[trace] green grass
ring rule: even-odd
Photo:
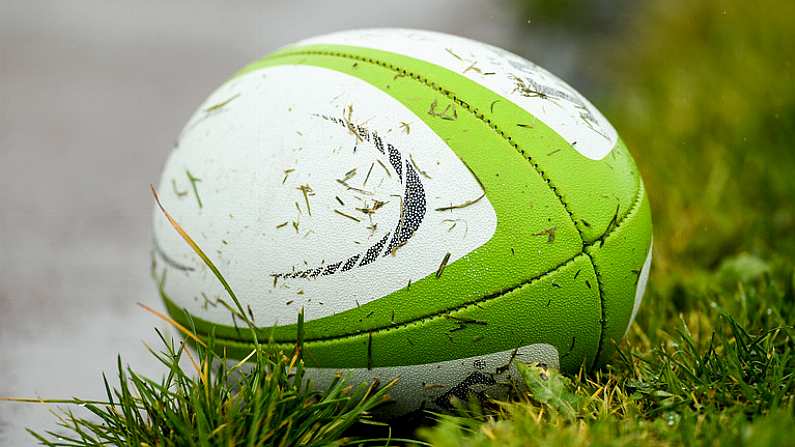
[[[667,296],[654,289],[647,310],[610,367],[591,377],[567,378],[555,372],[532,366],[521,369],[529,390],[516,401],[475,416],[442,416],[437,426],[420,430],[421,438],[436,445],[525,445],[530,440],[539,445],[636,445],[641,442],[654,445],[792,445],[795,441],[785,427],[795,426],[795,358],[795,329],[791,326],[794,280],[791,268],[783,272],[765,273],[747,282],[717,291],[681,292],[688,300],[700,296],[681,313],[675,312]],[[716,283],[722,278],[710,277]]]
[[[414,426],[399,422],[400,435],[439,446],[484,445],[580,445],[692,444],[697,445],[785,445],[794,443],[786,428],[795,425],[795,360],[793,356],[795,328],[790,325],[795,299],[795,274],[790,266],[744,267],[744,263],[760,263],[743,255],[703,278],[665,290],[652,288],[648,305],[612,365],[590,377],[568,377],[536,365],[520,367],[527,388],[508,402],[490,402],[483,406],[463,403],[457,415],[432,415],[414,435]],[[401,445],[410,441],[391,436],[390,428],[372,419],[369,411],[386,401],[389,385],[362,384],[355,388],[338,381],[325,390],[315,392],[301,386],[304,374],[298,346],[294,352],[276,356],[256,349],[245,368],[217,356],[210,341],[194,344],[196,359],[185,346],[161,335],[164,351],[151,350],[170,372],[157,381],[141,376],[119,360],[116,387],[105,380],[106,402],[64,401],[88,409],[89,417],[68,411],[59,415],[59,432],[32,433],[42,444],[52,446],[126,445],[147,446],[194,445]],[[736,283],[736,270],[756,273]],[[681,293],[683,308],[677,310],[671,297]]]
[[[164,352],[153,352],[167,367],[170,375],[154,382],[119,364],[118,384],[108,388],[108,402],[69,401],[88,409],[92,415],[61,413],[61,431],[35,435],[45,445],[264,445],[407,444],[406,440],[390,438],[390,434],[442,446],[607,445],[795,445],[791,427],[795,427],[795,205],[795,81],[794,77],[795,3],[766,0],[760,2],[655,0],[633,8],[634,15],[628,23],[614,22],[599,14],[599,27],[586,27],[579,43],[597,80],[591,96],[619,130],[637,160],[649,192],[655,224],[655,259],[649,289],[637,320],[608,367],[594,375],[570,377],[532,365],[521,368],[526,387],[508,402],[462,403],[456,415],[430,415],[425,421],[397,421],[392,428],[373,424],[370,413],[389,390],[366,384],[353,389],[340,381],[317,393],[300,386],[303,366],[295,352],[277,356],[254,352],[252,368],[244,374],[199,344],[198,357],[185,371],[178,365],[188,353],[183,346],[163,337]],[[600,11],[597,0],[566,9],[559,2],[525,1],[535,23],[545,19],[548,26],[592,23],[588,10]]]
[[[30,430],[31,434],[44,445],[53,446],[125,445],[142,446],[249,446],[338,445],[353,441],[345,435],[352,425],[365,423],[380,424],[369,419],[368,411],[385,400],[388,386],[378,387],[374,384],[363,384],[355,388],[336,380],[324,391],[311,391],[304,385],[304,370],[297,351],[289,356],[266,355],[260,350],[253,351],[248,365],[235,364],[215,355],[211,342],[207,347],[195,346],[201,361],[195,360],[182,342],[178,343],[164,337],[158,332],[165,347],[161,352],[151,351],[168,369],[167,376],[156,381],[138,374],[118,361],[118,385],[112,389],[103,375],[108,400],[103,402],[88,402],[77,399],[58,403],[70,403],[87,409],[92,415],[85,417],[68,410],[58,416],[59,431],[49,431],[43,434]],[[186,372],[179,364],[186,356],[194,366]]]

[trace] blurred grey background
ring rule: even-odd
[[[62,1],[0,0],[0,396],[103,399],[101,372],[114,376],[117,355],[143,373],[158,374],[160,370],[141,342],[159,347],[153,328],[165,326],[135,304],[139,301],[160,309],[161,305],[148,275],[151,207],[148,185],[158,181],[160,168],[183,124],[207,94],[241,66],[286,43],[340,29],[388,26],[424,28],[462,35],[512,49],[532,57],[533,49],[553,44],[560,51],[542,51],[548,59],[533,59],[566,77],[576,56],[565,40],[550,35],[548,41],[524,41],[518,37],[527,23],[512,2],[467,0],[370,2],[252,1],[220,2],[176,0],[107,1],[103,0]],[[0,445],[33,445],[25,426],[41,431],[55,428],[55,420],[45,405],[0,403]]]

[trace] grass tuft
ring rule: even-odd
[[[65,400],[35,402],[69,404],[87,409],[90,415],[80,416],[70,409],[55,413],[61,430],[42,432],[28,430],[43,446],[127,445],[144,446],[246,446],[341,445],[354,442],[359,445],[385,442],[345,436],[346,432],[356,423],[380,424],[371,419],[370,411],[387,400],[386,394],[392,383],[381,386],[375,383],[350,386],[338,376],[325,390],[315,391],[305,383],[305,368],[298,348],[290,355],[268,353],[264,346],[257,345],[247,359],[249,363],[234,363],[216,353],[212,337],[205,341],[207,346],[194,346],[196,359],[184,342],[167,338],[158,331],[158,335],[165,347],[162,351],[149,350],[166,367],[167,373],[160,381],[148,378],[123,365],[121,357],[117,362],[117,384],[113,387],[103,374],[107,401],[85,401],[77,398]],[[183,369],[186,358],[192,366],[192,371]]]
[[[715,299],[698,301],[676,316],[670,315],[671,302],[662,301],[659,289],[651,291],[652,300],[667,311],[658,314],[644,313],[651,331],[642,331],[634,324],[629,339],[608,368],[593,375],[568,377],[539,365],[518,365],[525,387],[510,402],[499,402],[483,407],[470,403],[454,415],[436,415],[437,424],[420,429],[419,437],[435,446],[522,446],[531,438],[537,445],[679,445],[794,445],[785,428],[795,425],[795,328],[791,324],[793,293],[791,269],[783,268],[749,281],[702,292]],[[720,272],[701,279],[708,285],[720,284]],[[665,326],[673,320],[679,321],[669,329]]]

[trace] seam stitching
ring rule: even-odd
[[[386,332],[400,329],[418,323],[436,319],[457,311],[477,306],[484,302],[494,300],[504,296],[512,292],[531,285],[558,271],[564,267],[574,262],[579,257],[584,255],[588,257],[593,267],[597,281],[601,311],[601,325],[600,338],[594,362],[594,366],[601,354],[605,326],[603,293],[601,276],[589,252],[584,249],[570,258],[556,266],[552,269],[515,286],[507,288],[455,307],[447,308],[425,316],[397,324],[375,328],[368,330],[336,336],[309,338],[305,338],[304,343],[341,340],[378,332]],[[625,216],[616,225],[611,232],[607,233],[594,243],[605,240],[623,226],[626,220],[638,210],[642,201],[644,189],[642,182],[639,182],[639,187],[632,206]],[[246,344],[251,342],[251,340],[228,338],[216,336],[216,339],[232,343]],[[276,341],[275,344],[290,344],[295,341]],[[161,291],[161,297],[170,300],[175,307],[178,306]],[[180,308],[186,315],[190,316],[186,309]],[[262,326],[261,330],[268,330]]]
[[[583,233],[567,203],[555,185],[534,159],[515,143],[512,138],[497,126],[490,118],[458,97],[452,92],[433,81],[418,74],[386,62],[366,57],[341,52],[310,50],[292,51],[270,56],[272,58],[306,55],[313,55],[337,57],[365,62],[382,67],[411,78],[442,94],[452,101],[460,106],[489,127],[506,141],[526,159],[547,184],[550,189],[560,202],[578,233],[582,243],[585,244],[585,238]]]
[[[629,210],[611,231],[603,235],[591,244],[585,247],[582,253],[586,255],[589,259],[593,268],[597,282],[597,289],[599,293],[601,316],[600,320],[601,326],[600,335],[595,356],[591,366],[592,371],[598,363],[604,347],[604,343],[607,324],[604,297],[603,283],[600,271],[588,249],[598,243],[602,246],[607,239],[618,230],[627,219],[640,208],[645,189],[642,182],[639,177],[636,193],[632,205]]]
[[[375,333],[384,333],[402,329],[409,326],[443,318],[453,313],[478,306],[486,302],[498,299],[508,294],[533,285],[576,261],[580,257],[588,254],[580,252],[550,270],[519,284],[476,299],[417,318],[400,323],[342,335],[310,338],[304,337],[304,343],[315,342],[324,342],[348,339]],[[216,340],[223,340],[243,344],[252,342],[252,340],[238,339],[227,337],[220,337],[216,335]],[[287,341],[275,341],[276,344],[293,344],[294,340]],[[185,308],[180,308],[186,316],[191,317]],[[177,307],[162,291],[161,297],[169,300]],[[267,331],[268,327],[261,327],[260,330]]]

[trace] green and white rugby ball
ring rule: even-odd
[[[329,382],[339,370],[353,381],[401,378],[391,395],[397,401],[392,413],[446,406],[451,396],[500,391],[515,373],[514,362],[541,362],[568,372],[600,366],[631,324],[642,298],[651,260],[651,215],[643,184],[630,154],[610,124],[583,96],[549,72],[509,52],[464,38],[432,32],[400,29],[376,29],[341,32],[310,39],[284,48],[242,69],[212,94],[188,122],[166,164],[159,189],[164,205],[218,266],[262,332],[261,340],[272,336],[278,349],[290,352],[297,338],[297,314],[304,308],[304,360],[315,383]],[[163,300],[172,317],[206,335],[212,331],[230,356],[244,357],[251,351],[251,338],[219,300],[230,302],[221,285],[158,211],[154,218],[156,270]]]

